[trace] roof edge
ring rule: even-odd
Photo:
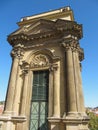
[[[30,24],[30,23],[40,19],[54,20],[66,17],[69,17],[71,21],[75,21],[74,20],[73,12],[69,6],[65,7],[59,9],[46,12],[39,14],[34,15],[25,17],[22,18],[20,22],[16,23],[20,26],[24,26],[22,25]]]

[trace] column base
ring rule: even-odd
[[[67,130],[90,130],[88,129],[88,125],[89,117],[84,113],[69,113],[67,116],[62,118],[62,122],[65,123],[66,129]]]
[[[60,124],[61,120],[60,117],[48,117],[49,126],[49,130],[60,130]]]
[[[64,113],[63,117],[64,119],[67,118],[76,118],[74,119],[79,118],[88,118],[89,120],[89,118],[85,112],[67,112],[69,113]]]
[[[0,130],[16,130],[16,127],[18,123],[21,123],[26,122],[26,117],[24,116],[14,116],[6,114],[2,114],[0,117]]]
[[[79,124],[81,125],[73,124],[66,124],[66,130],[89,130],[88,126],[87,125],[83,125]]]
[[[88,129],[88,125],[89,117],[85,114],[87,113],[78,113],[76,112],[72,113],[73,112],[69,113],[68,114],[66,117],[66,112],[63,117],[64,118],[52,117],[48,117],[49,126],[49,130],[66,130],[64,129],[69,130],[90,130]]]
[[[15,112],[13,111],[4,111],[3,114],[4,115],[8,116],[9,114],[9,116],[14,115],[15,115]]]

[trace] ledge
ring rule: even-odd
[[[13,121],[20,122],[25,122],[27,120],[25,116],[6,116],[2,115],[1,117],[0,115],[0,121],[10,121],[15,122]]]
[[[53,123],[57,123],[61,122],[61,118],[59,117],[48,117],[48,121]]]
[[[81,123],[85,124],[86,123],[87,124],[90,119],[88,116],[67,116],[64,118],[62,118],[62,122],[66,123],[70,123],[81,124]]]

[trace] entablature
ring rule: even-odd
[[[20,31],[17,31],[8,36],[8,40],[10,44],[14,47],[17,43],[21,43],[25,45],[24,46],[28,45],[28,43],[31,43],[33,45],[35,42],[37,46],[40,42],[41,41],[48,41],[50,39],[58,39],[58,40],[63,38],[66,34],[66,36],[70,35],[77,38],[78,40],[82,38],[82,25],[80,24],[75,23],[77,22],[71,21],[70,21],[58,19],[57,21],[51,23],[53,24],[51,26],[53,27],[48,28],[50,27],[45,24],[46,25],[44,25],[46,29],[47,30],[43,29],[43,25],[42,28],[41,26],[38,33],[34,34],[33,33],[33,29],[30,30],[28,26],[27,31],[25,32],[26,31],[20,28]],[[45,20],[45,22],[49,22],[49,24],[52,22]],[[43,19],[42,21],[44,21]],[[31,32],[32,30],[32,34]],[[36,42],[37,40],[37,44]]]

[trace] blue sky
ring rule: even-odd
[[[1,0],[0,3],[0,63],[0,100],[5,100],[5,97],[8,83],[11,65],[11,59],[10,54],[12,47],[8,44],[7,39],[7,35],[14,31],[18,28],[17,22],[23,17],[45,12],[63,7],[67,6],[71,7],[74,13],[74,17],[77,22],[81,24],[83,24],[83,38],[80,40],[80,44],[82,48],[84,48],[85,55],[85,59],[82,63],[82,76],[83,90],[84,94],[85,106],[94,107],[98,106],[98,58],[97,60],[98,54],[98,0]]]

